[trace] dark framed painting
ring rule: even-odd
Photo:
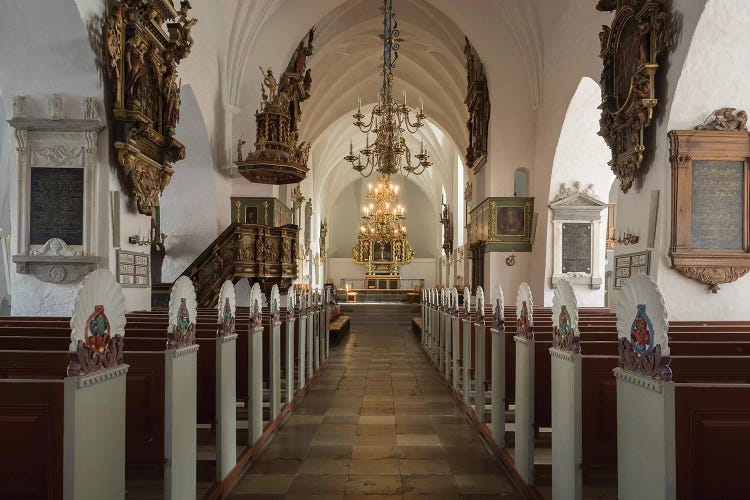
[[[245,218],[244,223],[249,224],[258,224],[258,206],[245,206]]]
[[[524,207],[497,207],[497,219],[496,234],[500,236],[522,236],[525,232]]]

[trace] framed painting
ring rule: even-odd
[[[534,197],[491,197],[481,202],[470,214],[470,243],[482,241],[486,243],[486,251],[495,252],[530,252],[532,244],[535,224],[534,203]]]

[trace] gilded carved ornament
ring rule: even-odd
[[[603,60],[603,69],[600,82],[602,98],[599,136],[603,137],[612,152],[612,159],[609,164],[619,181],[621,190],[625,193],[630,189],[641,168],[647,146],[645,142],[645,130],[650,124],[658,101],[655,86],[655,78],[660,67],[660,56],[671,44],[671,17],[658,0],[600,0],[596,7],[600,11],[616,11],[611,27],[604,25],[600,34],[600,56]]]
[[[178,63],[189,54],[193,44],[191,30],[198,19],[188,19],[189,1],[181,0],[179,11],[175,10],[172,0],[118,0],[104,24],[103,31],[106,73],[112,85],[113,97],[113,113],[115,121],[114,146],[117,151],[116,158],[127,179],[139,213],[150,216],[159,202],[159,195],[170,181],[173,171],[172,163],[185,158],[185,148],[174,136],[180,109],[180,82],[177,70]]]

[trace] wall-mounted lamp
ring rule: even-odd
[[[509,267],[514,265],[516,261],[516,256],[514,252],[512,251],[511,255],[506,258],[505,261],[506,265],[509,266]]]
[[[625,245],[636,244],[639,242],[639,236],[635,234],[630,232],[629,229],[623,234],[621,233],[619,238],[615,239],[616,243]]]
[[[161,232],[159,238],[155,238],[153,234],[150,239],[142,239],[140,234],[134,235],[129,236],[128,241],[130,244],[139,245],[137,246],[154,245],[163,244],[168,235]]]

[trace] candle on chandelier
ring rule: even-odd
[[[358,98],[358,114],[361,114],[361,98]]]
[[[406,91],[404,91],[403,94],[403,100],[404,106],[405,108],[407,103],[406,96]]]
[[[420,113],[423,114],[424,108],[423,100],[420,96],[419,102],[420,108]]]
[[[372,184],[370,184],[372,183],[368,184],[368,192],[371,192],[372,190]]]
[[[353,143],[351,139],[350,140],[350,155],[353,155]]]

